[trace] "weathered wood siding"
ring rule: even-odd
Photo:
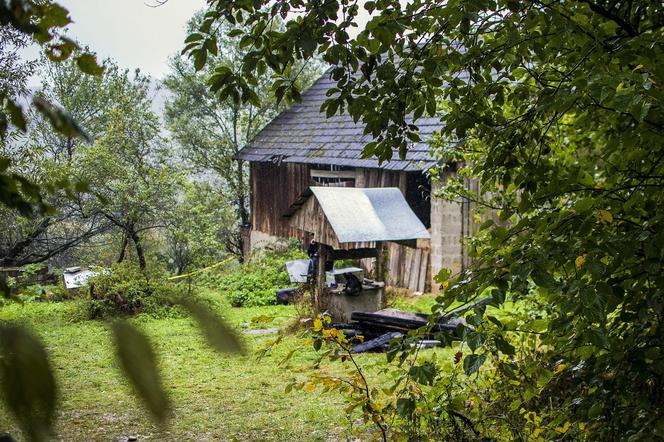
[[[297,230],[312,233],[314,239],[319,243],[328,245],[336,249],[342,248],[341,244],[336,240],[336,235],[326,218],[320,205],[315,197],[311,196],[298,211],[294,214],[290,220],[290,226]]]
[[[250,166],[251,176],[251,193],[252,229],[267,236],[285,238],[296,238],[308,242],[314,232],[318,241],[340,248],[374,247],[374,243],[337,244],[332,231],[322,213],[315,198],[311,198],[290,220],[281,217],[309,185],[316,185],[310,175],[311,166],[305,164],[257,162],[251,162]],[[388,243],[387,284],[419,292],[430,291],[432,286],[431,242],[427,240],[419,240],[416,248],[393,243]],[[431,202],[420,188],[428,180],[416,177],[414,172],[394,171],[379,169],[356,169],[355,186],[364,188],[375,187],[396,187],[400,189],[415,212],[426,225],[430,225],[430,215],[429,210]],[[365,259],[360,262],[368,272],[373,272],[373,259]]]
[[[252,229],[271,236],[286,238],[290,237],[299,238],[304,238],[302,232],[290,227],[288,221],[282,218],[282,215],[290,206],[311,184],[309,166],[304,164],[284,163],[278,164],[267,162],[250,162]]]
[[[432,282],[431,279],[431,248],[429,240],[418,240],[417,248],[408,247],[394,243],[389,243],[388,252],[389,253],[388,266],[387,284],[396,287],[406,288],[414,292],[427,292],[431,291]]]
[[[380,169],[359,169],[357,172],[357,177],[355,183],[355,187],[368,188],[374,188],[378,187],[382,188],[389,187],[398,187],[405,196],[406,192],[406,182],[407,184],[406,172],[400,171],[392,171]]]

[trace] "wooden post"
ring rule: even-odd
[[[376,248],[377,252],[376,261],[376,281],[385,281],[385,273],[384,250],[384,242],[376,242]]]
[[[323,304],[324,297],[327,295],[326,270],[325,272],[326,262],[328,261],[330,253],[330,247],[324,244],[318,244],[318,260],[317,271],[316,290],[317,294],[314,307],[315,311],[319,312]]]

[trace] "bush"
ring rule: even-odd
[[[172,299],[183,296],[188,288],[184,285],[179,285],[167,281],[165,275],[155,272],[145,272],[133,263],[121,263],[114,265],[111,269],[91,279],[89,290],[90,296],[88,315],[90,319],[121,315],[131,315],[139,313],[157,313],[165,308],[171,308]]]
[[[250,261],[240,266],[234,271],[219,278],[216,283],[218,289],[228,294],[231,304],[235,307],[248,307],[272,305],[276,304],[275,290],[279,288],[283,288],[292,285],[285,268],[285,262],[306,257],[303,251],[295,244],[291,242],[287,247],[282,247],[270,250],[264,250],[255,254]]]

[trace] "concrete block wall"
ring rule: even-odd
[[[250,244],[249,248],[251,252],[273,245],[283,240],[284,239],[256,230],[251,230],[250,235]]]
[[[431,262],[432,278],[434,278],[442,268],[448,268],[453,274],[458,273],[462,270],[463,262],[463,249],[461,240],[463,217],[461,204],[453,202],[448,202],[438,198],[432,197],[431,202]],[[441,184],[435,184],[433,190],[434,196],[440,189]],[[438,284],[432,283],[432,291],[436,291]],[[445,179],[442,180],[443,184]]]

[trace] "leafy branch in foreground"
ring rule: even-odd
[[[505,390],[487,390],[510,404],[483,425],[505,439],[519,439],[532,430],[535,438],[554,438],[573,430],[583,439],[644,439],[664,436],[664,356],[662,352],[664,289],[664,147],[664,6],[661,2],[602,0],[543,1],[481,0],[379,2],[290,0],[282,2],[212,0],[205,20],[187,51],[204,66],[209,32],[221,19],[242,25],[241,44],[251,48],[239,69],[230,73],[221,86],[224,96],[247,97],[241,90],[252,87],[266,65],[283,81],[275,86],[284,98],[298,99],[286,77],[295,63],[322,53],[335,82],[322,109],[331,115],[345,111],[364,124],[369,139],[363,154],[388,161],[395,153],[402,157],[417,138],[417,121],[421,115],[440,115],[444,127],[431,152],[444,166],[456,162],[458,179],[442,183],[444,196],[456,202],[468,201],[479,217],[477,238],[467,240],[475,262],[460,275],[441,274],[438,281],[447,287],[436,310],[440,316],[452,303],[467,303],[488,289],[498,304],[517,308],[517,318],[506,323],[494,316],[495,323],[481,309],[465,317],[475,330],[464,338],[474,349],[463,364],[483,376],[496,367],[515,385],[541,372],[541,387],[520,389],[518,399]],[[355,38],[349,33],[359,22],[360,7],[371,16]],[[272,19],[297,12],[281,31],[271,28]],[[513,359],[513,350],[520,342],[528,342],[522,359]],[[552,372],[565,365],[559,374],[570,382],[546,382]],[[470,182],[480,185],[480,196],[468,190]]]
[[[67,10],[56,2],[50,1],[20,0],[11,0],[0,3],[0,25],[3,29],[0,35],[4,39],[12,38],[16,46],[22,46],[26,37],[31,42],[39,45],[47,59],[54,63],[59,63],[73,58],[79,69],[88,75],[102,75],[104,68],[98,65],[94,55],[84,50],[73,40],[64,34],[64,30],[72,21]],[[9,172],[4,167],[0,171],[0,203],[7,207],[29,214],[36,208],[43,211],[46,207],[43,201],[40,188],[27,182],[25,178]],[[4,143],[13,130],[26,134],[28,130],[28,120],[20,101],[26,90],[20,87],[16,88],[6,82],[0,82],[0,142]],[[34,97],[31,104],[33,108],[47,119],[55,131],[71,137],[90,138],[77,122],[56,104],[47,101],[40,97]],[[4,60],[11,63],[3,63],[3,68],[15,68],[19,60],[15,57]]]

